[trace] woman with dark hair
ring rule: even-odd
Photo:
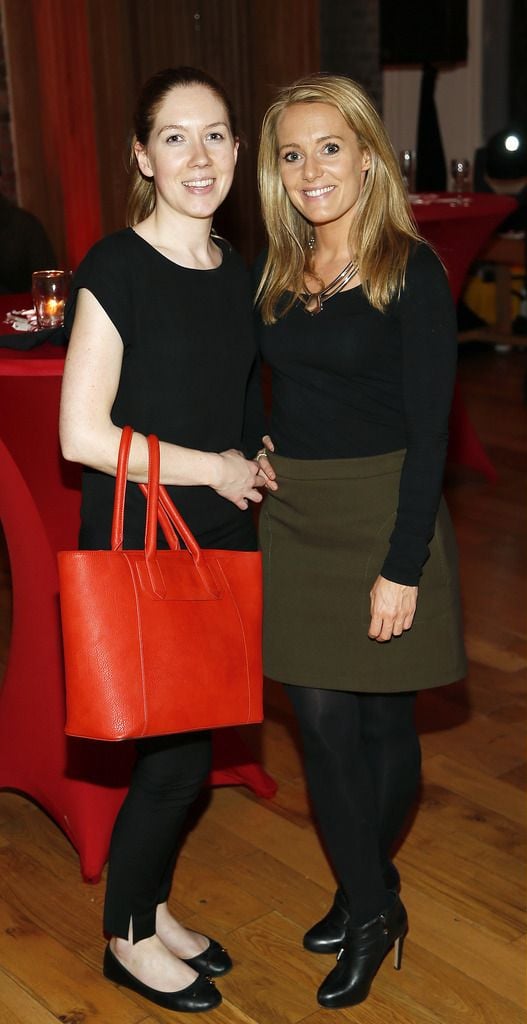
[[[230,190],[237,158],[238,142],[230,103],[222,87],[202,71],[184,67],[158,72],[144,86],[136,111],[128,227],[100,241],[90,250],[76,274],[65,324],[71,332],[62,391],[60,437],[65,458],[84,464],[80,545],[89,549],[109,548],[115,472],[122,426],[134,426],[128,478],[140,482],[147,480],[147,433],[160,437],[161,479],[203,547],[254,550],[255,540],[249,503],[261,501],[262,472],[241,450],[255,452],[258,441],[244,435],[244,427],[259,396],[247,390],[255,355],[249,280],[241,259],[227,242],[211,234],[213,214]],[[167,903],[182,827],[210,768],[210,734],[203,732],[140,740],[130,789],[115,824],[111,845],[103,925],[110,938],[104,957],[104,976],[171,1010],[192,1012],[213,1009],[222,999],[210,979],[224,974],[233,965],[220,943],[182,926],[172,917]],[[144,501],[138,487],[127,488],[125,547],[142,548],[144,535]]]
[[[257,293],[263,357],[272,369],[271,432],[257,458],[266,473],[271,465],[279,488],[268,495],[260,519],[265,583],[264,664],[267,675],[284,683],[300,724],[310,797],[339,885],[332,908],[304,937],[305,948],[317,953],[339,953],[337,964],[319,988],[318,1001],[328,1009],[354,1005],[366,999],[375,973],[388,951],[395,946],[397,968],[408,923],[391,854],[419,786],[420,749],[414,723],[415,691],[458,680],[466,672],[460,620],[455,543],[441,489],[457,350],[456,323],[447,280],[437,256],[416,234],[396,159],[380,118],[360,86],[345,77],[314,75],[282,90],[264,118],[259,159],[260,190],[269,246]]]

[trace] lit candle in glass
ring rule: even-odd
[[[32,292],[39,328],[49,328],[59,326],[63,323],[65,301],[69,292],[70,280],[70,272],[61,270],[49,270],[47,271],[35,271],[32,276]]]
[[[46,315],[52,318],[57,316],[62,310],[63,312],[64,302],[55,298],[51,298],[46,300],[44,304]]]

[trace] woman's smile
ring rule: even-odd
[[[304,189],[303,194],[309,199],[316,199],[326,195],[330,193],[335,189],[336,185],[329,185],[324,187],[319,187],[315,189]]]
[[[208,194],[212,189],[214,187],[215,179],[209,176],[208,178],[183,181],[182,184],[187,190],[196,194]]]

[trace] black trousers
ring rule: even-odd
[[[287,685],[286,689],[298,719],[303,743],[307,783],[316,818],[333,868],[349,900],[352,924],[361,924],[373,918],[386,907],[389,897],[384,877],[393,845],[399,834],[416,795],[420,774],[420,746],[414,723],[415,693],[369,694]]]
[[[112,833],[104,914],[104,929],[109,934],[127,939],[131,920],[134,943],[155,933],[155,917],[157,905],[168,899],[181,834],[188,811],[195,800],[211,768],[211,734],[207,732],[194,732],[137,741],[137,759],[133,772],[130,788],[118,816]]]
[[[154,934],[156,907],[168,899],[182,831],[187,815],[211,769],[211,732],[193,732],[136,741],[137,757],[129,790],[115,823],[111,841],[104,915],[104,930],[108,934],[127,939],[131,920],[133,941],[137,942]],[[224,525],[207,534],[201,534],[196,538],[202,547],[236,550],[256,550],[256,540],[252,514],[235,512]],[[142,538],[135,537],[130,540],[131,546],[142,547]]]

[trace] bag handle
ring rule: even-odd
[[[111,536],[111,550],[116,551],[122,550],[123,544],[124,510],[125,493],[126,487],[129,456],[133,432],[131,427],[125,426],[122,430],[119,448],[115,487],[113,512]]]
[[[169,519],[163,507],[161,500],[159,500],[158,509],[158,521],[170,550],[180,550],[180,545],[179,538],[175,532]],[[146,500],[148,496],[148,486],[144,483],[137,483]]]
[[[115,489],[111,544],[112,550],[122,550],[123,542],[124,512],[125,493],[126,487],[129,456],[133,432],[131,427],[125,426],[122,431],[118,459]],[[174,550],[178,550],[180,546],[178,538],[171,526],[166,514],[160,504],[158,518],[169,547]],[[148,489],[145,483],[138,484],[146,500],[148,496]]]
[[[158,596],[164,596],[165,589],[161,571],[157,559],[157,527],[159,522],[171,550],[179,549],[178,533],[184,542],[206,588],[213,597],[220,597],[220,592],[209,568],[202,555],[202,551],[195,537],[171,499],[165,487],[159,484],[160,466],[160,453],[158,437],[150,434],[147,438],[148,448],[148,484],[138,484],[147,499],[145,538],[145,559],[152,586]],[[133,429],[126,425],[122,431],[117,466],[111,541],[112,550],[122,550],[124,521],[124,504],[128,465]]]

